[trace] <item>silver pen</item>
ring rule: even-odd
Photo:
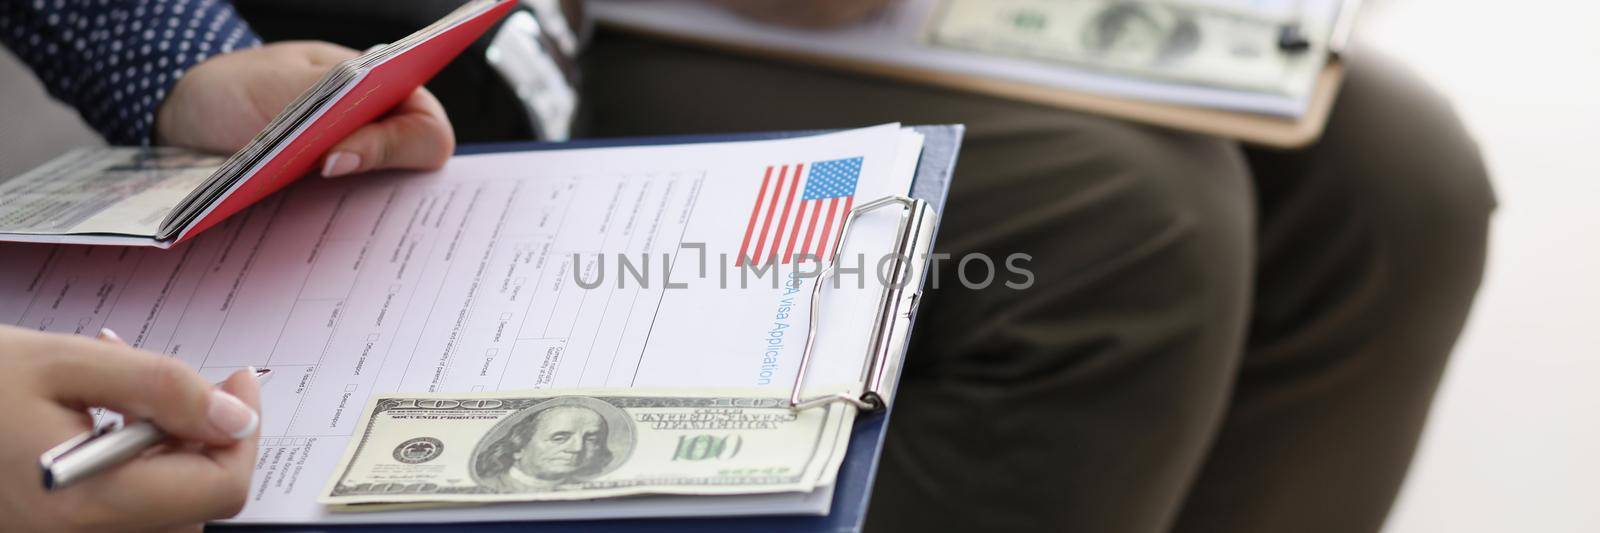
[[[46,491],[59,490],[89,477],[112,466],[125,462],[166,439],[168,435],[146,419],[119,427],[112,425],[101,426],[73,437],[42,454],[39,463],[41,469],[43,486]],[[254,377],[263,384],[273,375],[269,368],[254,369]],[[112,334],[109,340],[117,340]]]

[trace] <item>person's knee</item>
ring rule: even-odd
[[[967,147],[946,221],[946,249],[992,254],[1028,251],[1036,281],[1030,288],[941,286],[926,303],[900,392],[903,403],[890,430],[888,460],[872,521],[883,524],[964,525],[962,517],[926,511],[927,503],[959,499],[983,508],[986,516],[1004,516],[1003,525],[1054,523],[1139,530],[1160,528],[1209,441],[1225,401],[1245,323],[1253,231],[1248,174],[1233,144],[1097,119],[1063,120],[1058,128],[1029,127],[1026,135],[978,135]],[[1108,479],[1093,492],[1055,492],[1037,497],[989,498],[1006,483],[1040,483],[1089,475]],[[984,439],[926,440],[926,436],[968,433],[975,423],[990,440],[1034,443],[997,456],[982,453],[994,443]],[[934,446],[908,446],[907,442],[935,442]]]
[[[1136,278],[1139,286],[1154,289],[1164,286],[1190,288],[1232,280],[1243,280],[1253,237],[1253,218],[1249,174],[1235,144],[1226,141],[1106,120],[1095,120],[1045,140],[1055,146],[1049,151],[1042,151],[1042,159],[1054,164],[1054,171],[1043,175],[1074,188],[1077,194],[1066,196],[1030,195],[1043,205],[1079,216],[1059,218],[1032,228],[1038,241],[1049,241],[1073,260],[1058,262],[1062,278],[1122,274]]]
[[[1128,251],[1134,242],[1167,233],[1184,239],[1249,240],[1251,229],[1249,174],[1235,144],[1223,140],[1135,125],[1110,119],[1056,112],[1034,119],[1010,123],[1001,131],[973,131],[964,148],[947,219],[954,223],[951,245],[958,248],[982,248],[1004,243],[1017,247],[1077,250],[1076,259],[1093,259]]]
[[[1026,253],[1033,284],[1022,290],[995,285],[978,291],[960,285],[959,272],[946,266],[929,304],[960,304],[929,314],[967,332],[957,343],[942,343],[940,351],[984,351],[983,363],[963,369],[1002,383],[1014,379],[1037,381],[1044,375],[1077,374],[1084,378],[1128,364],[1157,364],[1162,353],[1195,360],[1196,353],[1227,354],[1243,326],[1254,231],[1248,173],[1235,145],[1224,141],[1084,117],[1070,117],[1055,127],[1031,127],[1027,135],[978,135],[967,147],[957,181],[970,180],[951,200],[941,247],[956,257],[977,253],[997,258]]]
[[[1372,263],[1382,281],[1393,289],[1392,298],[1379,299],[1393,319],[1411,320],[1418,329],[1434,323],[1439,336],[1453,338],[1478,288],[1485,264],[1489,223],[1495,204],[1489,174],[1476,144],[1449,103],[1411,71],[1377,56],[1351,65],[1350,75],[1327,129],[1328,143],[1338,143],[1317,157],[1331,168],[1323,178],[1337,181],[1345,204],[1352,206],[1357,220],[1372,236]],[[1443,358],[1448,350],[1437,350],[1436,358]]]
[[[1476,292],[1484,263],[1489,219],[1495,205],[1489,177],[1475,143],[1446,101],[1404,68],[1371,57],[1353,64],[1322,140],[1304,152],[1294,154],[1252,153],[1258,172],[1264,231],[1253,335],[1257,346],[1249,364],[1269,369],[1292,364],[1306,369],[1305,361],[1314,358],[1329,364],[1363,352],[1356,347],[1375,338],[1394,335],[1391,324],[1405,324],[1405,349],[1381,354],[1381,369],[1404,363],[1428,370],[1412,373],[1430,380],[1443,361]],[[1300,347],[1308,335],[1330,336],[1327,349],[1312,351]]]
[[[1348,79],[1328,125],[1326,142],[1342,146],[1322,158],[1334,168],[1339,180],[1348,181],[1348,194],[1373,207],[1379,222],[1392,225],[1398,238],[1467,240],[1462,245],[1482,244],[1481,229],[1496,205],[1488,173],[1476,143],[1446,99],[1406,67],[1377,55],[1353,62]],[[1417,230],[1414,236],[1404,230]]]

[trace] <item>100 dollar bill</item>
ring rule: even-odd
[[[588,499],[650,494],[740,494],[808,491],[833,482],[842,462],[855,410],[842,405],[796,412],[789,411],[786,400],[761,391],[723,392],[648,390],[535,390],[491,393],[424,393],[380,395],[371,401],[339,465],[319,501],[333,506],[437,502],[472,503]]]
[[[945,0],[926,37],[934,45],[991,54],[1060,62],[1158,80],[1292,95],[1306,92],[1325,61],[1325,46],[1318,27],[1308,29],[1310,51],[1293,52],[1280,49],[1280,34],[1286,21],[1247,12],[1230,10],[1177,0]]]

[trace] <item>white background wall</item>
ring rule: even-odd
[[[11,177],[36,166],[73,147],[101,143],[99,139],[84,125],[75,112],[48,99],[42,87],[32,76],[4,47],[0,47],[0,176]]]
[[[1368,46],[1404,58],[1450,96],[1483,147],[1502,203],[1493,227],[1489,270],[1467,330],[1449,367],[1411,475],[1389,522],[1388,533],[1483,532],[1600,533],[1600,4],[1587,0],[1406,0],[1373,7],[1379,11],[1360,30]]]
[[[1495,222],[1489,269],[1475,311],[1446,376],[1415,466],[1388,526],[1388,533],[1481,532],[1600,533],[1600,3],[1582,0],[1404,0],[1369,4],[1373,12],[1359,32],[1367,46],[1406,59],[1451,97],[1484,148],[1502,204]],[[48,102],[31,78],[0,52],[0,118],[0,174],[8,175],[35,165],[72,146],[94,142],[70,112]]]

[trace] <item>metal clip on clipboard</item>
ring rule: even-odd
[[[863,411],[873,411],[887,408],[898,382],[902,356],[909,337],[910,324],[921,297],[921,291],[936,225],[937,215],[928,203],[919,199],[896,195],[881,198],[853,208],[839,229],[837,245],[825,268],[818,276],[811,295],[810,323],[789,402],[791,410],[803,410],[835,403],[848,403]],[[883,207],[901,207],[901,220],[893,247],[894,257],[893,268],[882,290],[867,350],[860,392],[839,393],[802,399],[803,388],[813,353],[819,321],[821,296],[826,281],[837,274],[838,262],[856,218]]]

